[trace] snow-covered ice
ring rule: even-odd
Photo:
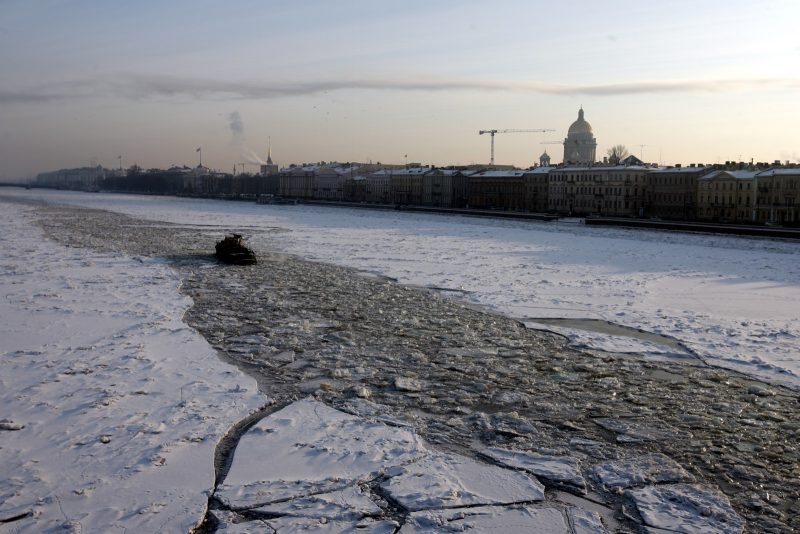
[[[335,263],[394,278],[405,284],[452,289],[452,293],[532,323],[538,318],[579,318],[600,319],[677,339],[706,361],[800,386],[800,263],[800,243],[727,236],[588,227],[569,223],[542,223],[309,206],[266,206],[238,202],[49,191],[17,191],[18,195],[117,211],[147,219],[223,230],[237,228],[254,233],[251,243],[256,248],[279,248],[309,259]],[[631,337],[550,326],[569,335],[576,344],[621,352],[651,352],[664,355],[676,350]]]
[[[423,459],[397,470],[390,479],[382,483],[383,490],[406,509],[412,511],[480,505],[492,505],[539,501],[544,500],[544,487],[535,479],[521,472],[481,463],[459,455],[442,453],[432,453]]]
[[[190,301],[178,293],[179,279],[171,269],[157,261],[59,246],[44,239],[40,231],[26,222],[25,207],[4,203],[0,216],[0,250],[0,318],[0,418],[7,421],[0,433],[0,530],[18,532],[70,531],[97,532],[186,532],[203,519],[209,493],[214,489],[214,448],[231,425],[266,402],[253,380],[221,361],[204,339],[181,321]]]
[[[262,523],[283,532],[292,532],[314,527],[324,532],[392,532],[397,525],[389,520],[378,521],[381,511],[374,499],[388,498],[412,513],[401,532],[450,532],[468,527],[477,532],[570,532],[567,521],[585,526],[579,533],[590,532],[593,522],[601,525],[598,514],[529,505],[544,500],[544,488],[535,478],[519,471],[473,460],[464,456],[436,451],[425,444],[409,429],[390,426],[372,417],[358,417],[342,412],[307,397],[265,417],[243,435],[234,455],[231,469],[216,494],[226,505],[255,519],[236,521],[232,514],[214,511],[227,532],[248,532]],[[371,493],[363,488],[378,483],[380,491]]]
[[[389,468],[416,461],[429,453],[419,437],[409,429],[390,427],[378,422],[366,422],[359,418],[334,409],[311,399],[305,399],[294,403],[263,419],[246,432],[239,441],[230,470],[218,493],[221,500],[234,509],[249,508],[313,494],[337,491],[370,479]]]
[[[608,532],[602,523],[601,517],[597,512],[571,507],[567,509],[568,517],[574,534],[605,534]]]
[[[263,522],[276,533],[285,534],[298,534],[312,532],[322,534],[392,534],[397,531],[398,524],[392,521],[384,520],[373,520],[368,518],[360,521],[329,521],[312,518],[283,517],[276,519]],[[273,532],[262,530],[256,532]]]
[[[410,514],[407,521],[400,530],[400,534],[445,533],[461,532],[480,533],[502,532],[506,534],[528,534],[534,532],[538,534],[571,534],[565,518],[560,510],[548,507],[537,508],[531,507],[503,508],[487,506],[477,507],[422,511]]]
[[[317,493],[287,501],[278,502],[252,509],[257,512],[286,516],[348,520],[359,520],[363,517],[380,515],[381,510],[358,485],[352,485],[343,489],[324,493]]]
[[[526,471],[555,484],[565,486],[581,492],[586,492],[586,482],[580,472],[578,460],[572,457],[547,455],[491,447],[483,450],[482,454],[491,459],[506,466]]]
[[[592,470],[592,474],[607,488],[613,490],[641,486],[646,484],[693,481],[693,477],[676,462],[665,455],[660,453],[652,453],[619,460],[612,460],[596,466]]]
[[[680,439],[687,439],[691,438],[691,434],[683,432],[662,423],[657,424],[651,421],[636,419],[604,418],[595,418],[594,422],[607,430],[617,433],[617,441],[621,443],[637,443],[647,441],[662,441]]]
[[[310,516],[332,514],[341,520],[370,514],[370,507],[358,486],[381,476],[389,477],[381,485],[386,494],[409,510],[540,501],[544,499],[544,488],[537,480],[521,472],[475,461],[463,456],[432,451],[410,430],[346,414],[311,398],[296,402],[261,420],[243,435],[237,447],[230,470],[218,493],[219,498],[233,509],[257,509],[264,512],[283,513],[294,510],[294,515]]]
[[[743,522],[731,507],[727,497],[718,491],[704,486],[685,484],[675,484],[673,485],[651,486],[625,492],[634,502],[646,525],[653,527],[686,534],[737,534],[743,531]]]

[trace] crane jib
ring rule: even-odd
[[[479,130],[479,135],[490,134],[491,142],[490,165],[494,165],[494,137],[496,133],[538,133],[553,132],[557,130],[553,129],[491,129],[489,130]]]

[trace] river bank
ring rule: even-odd
[[[139,222],[117,214],[47,206],[40,220],[47,233],[62,243],[168,258],[181,275],[183,292],[195,302],[185,317],[224,357],[258,380],[260,389],[281,404],[309,394],[328,405],[355,413],[370,411],[408,422],[432,445],[473,457],[488,446],[574,457],[580,461],[591,499],[614,511],[616,519],[632,529],[640,519],[628,499],[604,485],[592,471],[600,464],[662,452],[683,468],[695,482],[721,489],[752,532],[787,531],[798,527],[800,484],[797,472],[800,426],[796,421],[798,394],[692,360],[654,361],[628,354],[580,352],[567,347],[562,338],[529,330],[517,321],[469,307],[433,292],[415,290],[339,267],[306,261],[260,249],[258,266],[220,269],[209,256],[215,232]]]

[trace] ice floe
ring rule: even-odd
[[[540,501],[544,499],[544,488],[538,481],[520,472],[477,462],[461,455],[434,453],[416,462],[391,473],[391,478],[380,485],[384,491],[407,510],[414,511],[429,509],[478,505],[508,504],[522,502]]]
[[[607,534],[607,530],[603,525],[601,517],[597,512],[571,507],[567,509],[567,514],[573,534]]]
[[[420,438],[408,429],[393,427],[377,422],[370,422],[334,409],[311,399],[305,399],[296,402],[261,420],[242,436],[234,455],[233,462],[218,495],[230,508],[250,508],[274,502],[342,489],[357,482],[369,480],[388,469],[418,460],[429,453]]]
[[[644,455],[606,462],[596,466],[592,469],[592,473],[603,486],[611,490],[641,486],[645,484],[692,481],[693,477],[673,460],[661,453],[651,453]]]
[[[637,419],[603,418],[595,418],[595,423],[604,428],[618,434],[616,440],[620,443],[637,443],[647,441],[662,441],[674,439],[687,439],[692,437],[690,433],[678,430],[662,423],[657,426],[650,422],[650,423]]]
[[[578,459],[567,456],[560,456],[546,455],[496,448],[483,449],[482,454],[495,461],[509,467],[526,471],[552,483],[576,490],[582,493],[586,491],[586,482],[580,471]]]
[[[460,532],[481,533],[528,534],[534,532],[538,534],[570,534],[570,529],[562,512],[556,508],[523,506],[510,508],[485,506],[416,512],[409,515],[399,534],[447,533]]]
[[[646,525],[653,527],[686,534],[737,534],[743,531],[743,522],[731,507],[727,498],[719,491],[703,486],[687,484],[675,484],[673,485],[649,486],[644,488],[626,491],[626,495],[632,499]]]
[[[376,420],[349,415],[310,398],[297,401],[266,417],[242,436],[226,479],[217,492],[219,499],[235,512],[213,511],[225,532],[250,532],[251,528],[267,526],[279,532],[293,532],[313,528],[325,532],[391,532],[399,525],[386,517],[385,507],[391,503],[411,512],[401,532],[449,532],[469,528],[476,532],[564,532],[589,533],[602,524],[595,512],[547,507],[545,503],[531,505],[544,500],[544,488],[537,480],[521,471],[480,462],[457,454],[438,452],[428,447],[409,429],[390,426]]]
[[[368,493],[363,491],[357,484],[327,493],[314,494],[288,501],[283,501],[252,509],[256,513],[285,516],[347,520],[359,520],[364,517],[371,516],[376,516],[382,513],[382,509],[371,499]]]

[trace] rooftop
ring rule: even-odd
[[[760,171],[750,170],[732,170],[728,171],[724,170],[717,170],[702,177],[699,179],[704,181],[713,180],[720,177],[725,177],[722,175],[727,175],[738,180],[745,180],[752,179]]]
[[[795,167],[793,168],[771,168],[757,173],[758,176],[796,176],[800,175],[800,167]]]
[[[675,167],[663,168],[652,171],[653,173],[662,174],[692,173],[704,173],[714,169],[712,166],[688,166],[686,167],[683,166],[679,167]]]

